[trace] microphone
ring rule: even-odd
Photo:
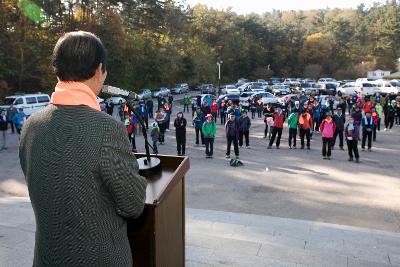
[[[140,174],[146,177],[153,176],[151,175],[160,170],[161,170],[161,163],[159,158],[150,156],[149,144],[147,134],[146,126],[141,116],[135,107],[134,101],[140,100],[141,98],[139,95],[133,92],[118,88],[113,86],[107,85],[103,85],[101,91],[106,94],[121,97],[125,99],[129,110],[133,112],[138,120],[142,127],[142,133],[144,138],[145,144],[145,157],[139,158],[137,160],[139,167],[139,174]],[[154,153],[154,148],[152,148],[152,149]]]
[[[141,100],[141,99],[140,95],[136,94],[135,92],[129,91],[116,87],[108,85],[103,85],[102,89],[101,90],[103,93],[115,96],[117,96],[121,97],[125,99],[136,100]]]

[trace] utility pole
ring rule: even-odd
[[[218,68],[218,95],[222,94],[221,93],[220,83],[221,77],[221,66],[223,63],[223,61],[222,60],[218,60],[217,62]]]

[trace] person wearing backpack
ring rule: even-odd
[[[184,117],[182,112],[178,112],[177,115],[177,117],[174,122],[174,126],[176,130],[177,153],[178,156],[184,156],[185,154],[186,140],[186,128],[187,122],[185,118]]]
[[[363,118],[361,123],[362,129],[362,150],[365,150],[366,139],[368,138],[368,151],[371,152],[372,142],[372,136],[374,127],[374,123],[372,118],[371,115],[371,111],[366,111],[365,113],[365,117]]]
[[[296,139],[297,135],[298,119],[299,118],[298,114],[298,110],[294,109],[292,113],[290,115],[288,119],[289,133],[289,141],[288,139],[289,145],[289,149],[292,149],[292,139],[293,141],[293,148],[296,149]]]
[[[202,130],[206,147],[206,158],[212,158],[213,156],[213,146],[217,129],[215,121],[213,119],[213,115],[211,114],[207,114],[206,119],[202,126]]]

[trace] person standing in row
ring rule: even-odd
[[[239,125],[239,147],[242,148],[243,144],[243,135],[245,138],[246,148],[250,148],[249,139],[249,132],[251,125],[251,121],[249,117],[247,115],[247,111],[242,111],[241,116],[238,121]]]
[[[322,149],[322,153],[323,159],[327,159],[330,160],[331,158],[331,149],[334,133],[336,129],[335,123],[332,118],[332,114],[329,110],[326,114],[326,117],[322,122],[320,126],[320,130],[321,130],[323,144]]]
[[[376,102],[375,107],[374,107],[376,112],[377,112],[379,119],[377,125],[376,123],[376,127],[377,131],[381,131],[380,130],[381,121],[383,117],[383,108],[379,102]]]
[[[271,149],[277,135],[276,145],[276,149],[279,149],[280,142],[282,134],[283,126],[285,120],[285,116],[283,112],[282,111],[281,106],[276,107],[276,111],[273,116],[274,122],[272,134],[269,144],[267,148],[270,149]]]
[[[371,111],[371,116],[373,120],[374,124],[372,138],[373,136],[373,142],[377,141],[376,140],[377,132],[377,126],[379,123],[380,118],[379,117],[378,113],[376,112],[375,108],[372,108]]]
[[[226,121],[227,111],[227,106],[224,100],[222,100],[221,103],[219,112],[220,114],[220,121],[221,125],[225,125]]]
[[[301,149],[304,149],[305,144],[304,140],[305,136],[307,140],[307,149],[310,150],[310,146],[311,130],[313,127],[313,122],[311,116],[307,111],[305,108],[300,116],[298,122],[299,120],[299,125],[301,144]]]
[[[368,151],[371,152],[372,144],[372,136],[373,132],[374,124],[373,120],[371,116],[371,111],[367,110],[365,113],[365,117],[363,118],[361,123],[362,129],[362,146],[361,144],[362,150],[365,150],[366,139],[368,138]]]
[[[174,126],[176,130],[177,153],[178,156],[185,156],[186,138],[186,130],[187,122],[185,118],[184,117],[182,112],[178,112],[177,115],[177,117],[174,122]]]
[[[264,122],[265,126],[264,133],[264,138],[266,138],[270,139],[272,134],[273,122],[274,109],[270,103],[268,103],[265,108],[264,115]]]
[[[213,156],[213,146],[217,129],[215,121],[214,122],[213,117],[211,114],[207,114],[206,119],[202,126],[202,132],[204,136],[205,146],[206,144],[206,149],[205,154],[206,152],[206,158],[212,158]]]
[[[7,110],[6,114],[7,122],[10,124],[12,133],[14,134],[15,132],[15,125],[13,121],[13,117],[18,113],[17,109],[12,103],[9,108]]]
[[[183,100],[184,108],[183,112],[189,112],[189,109],[190,99],[187,95],[186,93]]]
[[[23,126],[26,121],[28,116],[24,113],[22,108],[19,108],[18,111],[18,113],[13,116],[12,120],[16,128],[17,133],[20,135],[21,135],[21,131]]]
[[[385,123],[385,127],[384,131],[391,130],[393,126],[395,117],[396,110],[395,109],[395,100],[392,101],[391,102],[389,98],[388,100],[384,107]]]
[[[236,120],[234,113],[232,113],[228,114],[229,118],[225,125],[225,129],[227,141],[227,145],[226,158],[228,159],[230,158],[230,154],[231,144],[233,143],[235,155],[237,160],[239,157],[239,149],[238,145],[239,131],[239,126]]]
[[[131,148],[132,150],[131,151],[135,153],[137,152],[136,148],[136,144],[135,140],[137,129],[137,119],[134,113],[132,116],[128,116],[130,115],[127,113],[125,115],[125,123],[124,121],[127,130],[128,136],[128,138],[131,144],[132,148]]]
[[[263,104],[263,100],[261,96],[257,101],[257,108],[258,118],[261,118],[264,107]]]
[[[159,139],[160,130],[158,125],[157,122],[153,122],[151,130],[151,136],[153,144],[153,152],[156,154],[158,154],[158,151],[157,142]]]
[[[204,145],[204,138],[202,132],[202,126],[205,120],[204,114],[203,113],[200,108],[198,108],[195,113],[194,117],[193,118],[193,123],[195,130],[196,137],[195,144],[197,146],[199,146],[199,139],[201,139],[201,144]]]
[[[192,100],[191,109],[192,107],[192,118],[193,118],[198,107],[197,102],[196,100]]]
[[[344,146],[343,134],[345,121],[345,116],[342,111],[342,109],[338,108],[333,118],[334,122],[335,122],[336,128],[333,139],[332,148],[333,150],[336,142],[336,139],[339,135],[339,146],[341,150],[344,150],[343,146]]]
[[[290,115],[288,119],[289,133],[289,141],[288,139],[289,145],[289,149],[292,149],[292,139],[293,141],[293,148],[296,149],[296,141],[297,135],[298,121],[299,117],[298,114],[298,110],[295,109]]]
[[[160,108],[156,113],[155,119],[158,125],[159,129],[159,143],[160,145],[164,144],[165,140],[165,134],[166,126],[165,128],[166,120],[166,115],[162,108]]]
[[[8,123],[6,115],[4,110],[0,110],[0,133],[2,141],[2,145],[0,147],[0,151],[5,150],[7,149],[6,140],[6,135],[8,127]]]
[[[211,105],[211,113],[215,122],[217,121],[218,115],[218,105],[216,101],[215,102],[215,99]]]
[[[149,118],[153,119],[153,108],[154,104],[152,100],[150,98],[148,101],[147,99],[146,106],[148,113]]]
[[[359,127],[354,123],[354,119],[351,117],[349,117],[348,122],[344,130],[345,132],[345,136],[347,144],[349,157],[348,161],[353,161],[353,153],[356,160],[356,163],[359,163],[358,142],[359,131]]]

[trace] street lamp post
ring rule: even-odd
[[[218,60],[217,62],[218,68],[218,95],[222,94],[221,93],[220,83],[221,77],[221,66],[223,63],[223,61],[222,60]]]

